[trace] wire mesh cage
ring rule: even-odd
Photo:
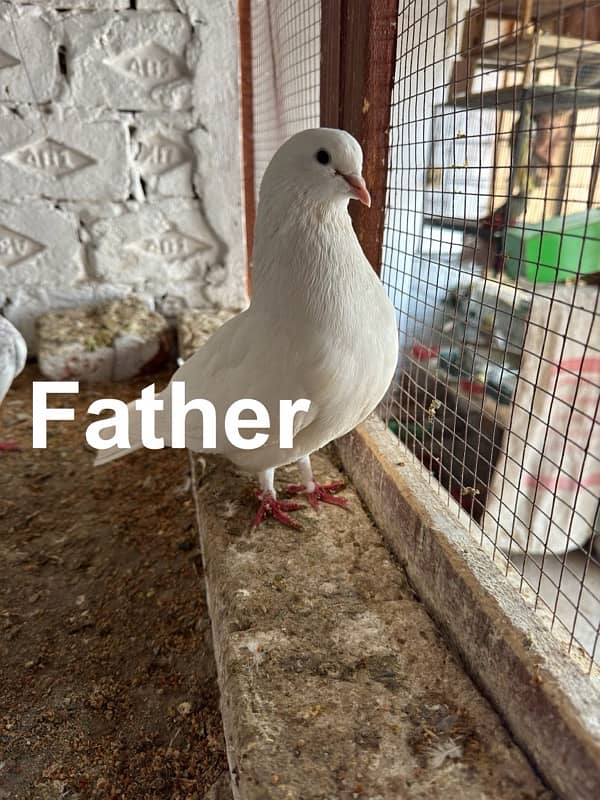
[[[580,0],[400,0],[390,120],[384,238],[380,276],[397,310],[401,354],[394,383],[379,413],[439,494],[577,658],[589,671],[600,658],[600,538],[596,540],[600,486],[600,323],[598,313],[600,262],[600,3]],[[256,187],[268,160],[281,141],[296,131],[319,124],[320,53],[325,2],[252,2],[253,120]]]
[[[430,2],[401,2],[391,130],[383,278],[398,310],[402,354],[394,386],[384,412],[387,423],[431,477],[431,486],[447,496],[477,538],[548,621],[555,632],[590,667],[598,658],[598,627],[600,616],[600,549],[594,544],[600,489],[600,321],[598,316],[600,221],[598,185],[600,78],[600,7],[597,3],[555,2]]]
[[[257,197],[263,172],[274,152],[285,139],[303,129],[319,126],[320,113],[319,102],[319,80],[321,0],[254,0],[251,4],[253,98],[254,160],[255,190]]]

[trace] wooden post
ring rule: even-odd
[[[344,0],[322,0],[321,7],[320,106],[320,124],[324,127],[340,127],[342,80],[341,60],[342,6]]]
[[[321,126],[342,128],[354,135],[363,147],[364,157],[363,174],[372,197],[371,209],[352,202],[350,208],[356,231],[368,259],[379,275],[384,229],[389,125],[396,52],[398,8],[399,0],[322,0],[321,47]]]
[[[239,22],[240,73],[242,144],[244,195],[244,217],[246,248],[247,278],[247,292],[251,295],[251,262],[254,226],[256,209],[255,188],[254,157],[253,89],[252,58],[251,0],[238,0]]]

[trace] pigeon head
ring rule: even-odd
[[[305,201],[319,203],[347,204],[348,200],[356,199],[370,207],[371,199],[361,172],[363,160],[361,147],[354,137],[342,130],[325,128],[304,130],[291,137],[277,151],[266,170],[261,186],[261,192],[272,196],[281,192],[290,193]]]

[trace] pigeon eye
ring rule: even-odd
[[[316,160],[321,164],[326,165],[330,163],[331,157],[329,153],[324,149],[319,149],[316,154]]]

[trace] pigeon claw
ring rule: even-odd
[[[312,508],[318,510],[319,506],[319,502],[323,502],[350,510],[346,498],[338,497],[336,493],[345,488],[345,483],[342,481],[333,482],[328,484],[321,485],[313,480],[314,488],[312,492],[307,491],[305,485],[289,485],[287,491],[292,495],[301,494],[305,494]]]
[[[291,517],[286,512],[295,511],[305,507],[304,504],[288,501],[282,501],[277,499],[269,492],[261,492],[258,490],[256,494],[260,501],[260,505],[257,513],[254,519],[251,530],[255,531],[268,515],[272,517],[283,524],[287,526],[298,530],[302,530],[302,525]]]

